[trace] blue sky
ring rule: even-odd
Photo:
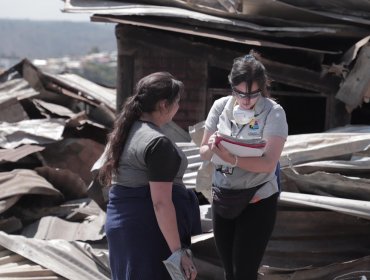
[[[64,13],[60,10],[64,7],[64,1],[58,0],[0,0],[0,19],[19,19],[42,20],[72,21],[90,22],[89,14],[80,14]]]

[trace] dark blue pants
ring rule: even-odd
[[[111,187],[109,194],[109,202],[107,208],[107,217],[105,229],[108,242],[110,263],[113,280],[169,280],[171,279],[162,261],[168,258],[171,254],[170,250],[158,225],[155,214],[150,194],[150,187],[143,187],[131,188],[115,185]],[[191,242],[191,236],[201,232],[199,207],[197,198],[194,192],[185,188],[184,186],[173,186],[173,192],[172,197],[175,207],[180,239],[183,246],[190,246]]]

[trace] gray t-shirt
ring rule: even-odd
[[[218,131],[224,134],[236,136],[245,139],[254,139],[259,138],[264,139],[270,136],[279,136],[286,139],[288,135],[288,127],[285,112],[282,107],[271,99],[260,97],[255,106],[255,114],[253,120],[248,124],[244,126],[239,126],[234,122],[233,113],[233,109],[236,101],[233,96],[226,96],[215,101],[207,117],[205,124],[205,129],[212,133]],[[255,201],[266,198],[279,191],[278,188],[275,172],[269,173],[258,173],[246,171],[236,167],[231,175],[215,171],[213,175],[213,184],[223,188],[234,189],[242,189],[251,188],[261,184],[266,183],[263,187],[259,189],[251,201]]]
[[[174,184],[183,184],[182,178],[188,163],[185,154],[173,143],[165,136],[159,127],[149,122],[136,121],[133,125],[128,136],[123,152],[120,158],[117,176],[113,174],[112,184],[117,184],[128,187],[140,187],[149,185],[149,180],[154,181],[168,181],[172,176],[163,176],[163,172],[159,178],[165,178],[156,180],[156,177],[152,170],[148,170],[148,165],[147,163],[155,168],[161,167],[163,171],[176,174],[173,180]],[[156,167],[148,159],[148,153],[155,154],[155,149],[167,150],[162,156],[161,160]],[[167,162],[166,159],[172,161],[173,157],[179,157],[181,162],[180,164],[175,166],[177,170],[171,170],[175,167]],[[163,143],[165,143],[169,146],[163,149]],[[155,158],[159,158],[157,154]],[[167,141],[162,141],[164,139]]]

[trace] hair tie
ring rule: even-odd
[[[248,54],[244,56],[244,60],[251,60],[255,58],[252,54]]]

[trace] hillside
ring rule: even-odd
[[[84,55],[93,49],[103,51],[111,51],[116,49],[116,42],[114,34],[114,24],[110,24],[86,22],[71,22],[49,21],[11,20],[0,19],[0,57],[10,57],[35,59],[36,58],[45,58]]]

